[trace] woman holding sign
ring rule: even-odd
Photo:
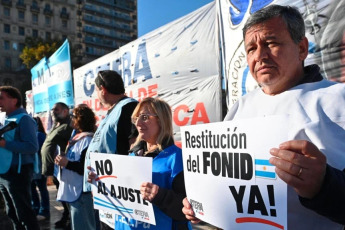
[[[58,177],[60,184],[57,196],[57,200],[69,203],[71,220],[71,226],[73,230],[80,229],[87,230],[92,230],[96,229],[95,217],[94,213],[92,196],[91,192],[82,192],[83,184],[84,162],[86,151],[93,136],[96,126],[95,127],[96,122],[95,115],[91,109],[85,105],[80,105],[73,110],[72,123],[73,128],[75,129],[77,133],[69,142],[66,149],[66,156],[58,155],[55,159],[55,164],[60,166]]]
[[[167,103],[162,100],[153,98],[146,98],[139,103],[132,114],[132,121],[135,125],[139,134],[133,147],[130,151],[132,156],[136,156],[153,157],[153,163],[152,167],[153,173],[153,183],[147,182],[143,183],[140,189],[143,199],[150,201],[153,205],[156,221],[156,225],[149,226],[149,229],[169,230],[176,229],[191,229],[191,226],[182,212],[182,201],[185,196],[185,190],[183,173],[182,152],[174,143],[172,123],[172,115],[170,107]],[[144,229],[144,226],[140,224],[130,226],[125,223],[115,220],[115,230],[130,229]]]

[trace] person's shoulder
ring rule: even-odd
[[[171,144],[173,145],[170,145],[165,148],[164,147],[164,151],[168,152],[172,154],[176,154],[181,155],[182,153],[182,149],[175,145],[176,144]]]
[[[132,101],[126,104],[122,107],[122,111],[127,111],[131,113],[133,112],[138,103],[138,101]]]
[[[345,84],[332,81],[325,79],[322,80],[317,82],[310,83],[305,85],[305,89],[310,91],[314,91],[322,93],[333,94],[338,94],[340,93],[345,95]]]

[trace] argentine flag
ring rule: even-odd
[[[270,179],[276,179],[275,166],[269,163],[269,160],[265,159],[255,159],[255,175],[256,177],[260,177]]]

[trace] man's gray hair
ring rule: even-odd
[[[243,39],[246,33],[251,27],[262,23],[270,19],[277,17],[281,17],[286,24],[290,35],[293,41],[297,44],[305,37],[305,29],[304,20],[301,14],[297,8],[289,6],[284,6],[272,4],[268,6],[257,11],[249,17],[244,26],[243,31]]]

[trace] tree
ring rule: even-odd
[[[26,45],[23,50],[20,56],[21,59],[28,69],[30,69],[38,63],[42,58],[51,56],[61,45],[63,41],[54,40],[56,41],[43,41],[42,39],[38,38],[27,37],[25,41]]]

